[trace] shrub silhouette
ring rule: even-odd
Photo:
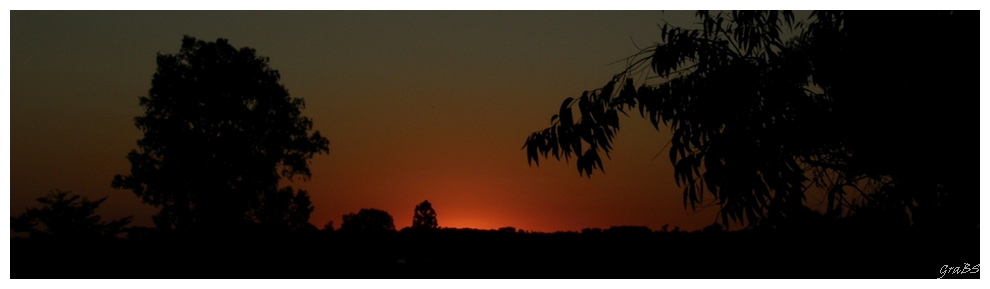
[[[61,191],[57,189],[42,197],[35,200],[44,205],[40,208],[29,208],[26,212],[15,217],[11,217],[11,231],[28,233],[30,238],[73,239],[111,239],[124,232],[132,217],[107,222],[101,221],[101,216],[95,215],[95,211],[107,197],[91,202],[88,198],[73,194],[69,191]]]
[[[387,212],[371,208],[369,209],[362,209],[356,214],[347,214],[343,216],[343,222],[341,225],[340,231],[345,232],[390,232],[395,230],[393,219]]]

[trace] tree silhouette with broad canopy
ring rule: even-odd
[[[574,155],[579,174],[591,176],[594,170],[603,170],[601,152],[608,156],[619,127],[619,114],[637,110],[659,130],[662,124],[672,130],[668,156],[675,170],[675,181],[683,188],[684,208],[718,206],[721,224],[739,223],[751,227],[778,228],[800,226],[812,220],[847,221],[889,228],[975,229],[978,225],[978,171],[954,167],[966,155],[954,154],[971,143],[948,131],[976,122],[967,107],[976,105],[979,88],[978,41],[979,13],[940,11],[895,12],[847,11],[813,12],[807,22],[796,20],[791,12],[761,11],[697,12],[701,27],[691,29],[661,25],[661,42],[627,58],[626,68],[604,86],[564,100],[550,127],[532,134],[524,144],[529,164],[550,156],[567,161]],[[811,210],[807,192],[813,188],[823,193],[824,209]],[[798,34],[790,40],[781,39],[786,30]]]
[[[345,232],[390,232],[395,231],[395,228],[392,216],[384,211],[372,208],[368,209],[361,209],[357,214],[351,213],[343,216],[343,222],[341,225],[340,231]]]
[[[412,223],[412,228],[423,228],[434,229],[438,227],[438,223],[436,217],[436,213],[431,204],[428,200],[424,200],[423,202],[415,207],[413,220]]]
[[[157,66],[148,95],[138,98],[146,114],[135,118],[135,124],[145,135],[138,142],[139,148],[126,155],[132,166],[129,175],[116,175],[112,183],[114,188],[131,190],[146,203],[162,208],[154,218],[157,227],[167,229],[228,227],[237,228],[259,224],[270,227],[296,229],[313,227],[307,220],[312,209],[307,192],[279,186],[280,179],[310,178],[308,162],[315,154],[328,153],[328,142],[318,131],[311,133],[313,121],[300,113],[305,106],[303,98],[293,98],[279,81],[280,73],[268,66],[269,58],[256,55],[255,50],[247,47],[236,49],[224,38],[209,43],[185,35],[179,54],[157,54]]]
[[[30,238],[42,238],[84,240],[112,239],[125,231],[125,227],[130,223],[131,217],[106,222],[102,221],[100,216],[95,214],[95,210],[107,199],[106,197],[93,201],[67,191],[55,190],[35,200],[44,205],[40,208],[28,208],[26,212],[11,218],[11,231],[28,233]]]

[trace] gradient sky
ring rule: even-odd
[[[665,224],[695,231],[715,221],[715,207],[695,213],[685,207],[665,153],[653,160],[670,137],[666,129],[656,132],[648,121],[636,115],[621,118],[621,128],[610,160],[604,160],[605,175],[597,170],[590,179],[579,175],[574,164],[542,159],[539,167],[527,165],[525,151],[520,149],[529,134],[547,127],[563,99],[603,86],[623,63],[608,65],[638,51],[634,43],[642,47],[659,41],[659,23],[688,26],[695,22],[693,12],[675,11],[500,12],[482,11],[243,12],[67,11],[40,12],[11,11],[10,16],[10,165],[11,215],[37,205],[34,199],[54,189],[68,190],[93,198],[110,196],[98,212],[107,219],[134,215],[133,225],[150,226],[155,207],[143,204],[131,191],[111,189],[112,176],[129,172],[130,163],[124,158],[142,136],[132,119],[143,113],[137,98],[147,94],[155,67],[155,53],[177,54],[183,34],[210,41],[226,37],[234,47],[251,47],[271,59],[269,65],[282,73],[282,83],[293,97],[303,97],[307,105],[303,113],[330,142],[330,153],[316,156],[311,163],[312,179],[286,183],[309,191],[315,207],[310,222],[320,228],[330,220],[339,228],[342,215],[366,208],[384,209],[393,216],[397,229],[410,225],[415,205],[427,199],[435,206],[440,227],[498,228],[510,225],[520,229],[552,232],[622,225],[641,225],[656,230]]]

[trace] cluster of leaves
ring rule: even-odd
[[[589,137],[578,139],[568,136],[570,125],[566,108],[572,100],[565,100],[560,114],[562,120],[540,133],[534,133],[526,143],[529,158],[537,158],[537,153],[557,155],[556,147],[581,147],[581,139],[591,147],[586,153],[577,155],[578,168],[588,173],[602,166],[595,150],[601,148],[607,153],[618,124],[617,114],[636,109],[658,129],[664,124],[674,132],[669,157],[675,167],[676,181],[684,187],[684,203],[693,208],[704,201],[703,191],[707,189],[719,201],[723,221],[765,218],[768,206],[783,207],[802,198],[804,176],[786,139],[774,136],[785,135],[795,128],[796,114],[792,108],[806,106],[812,101],[806,88],[808,67],[795,66],[790,60],[792,52],[780,39],[780,24],[793,25],[792,13],[753,13],[733,12],[731,16],[698,12],[703,21],[704,29],[687,29],[663,25],[661,34],[664,44],[648,49],[633,57],[627,70],[617,75],[602,88],[583,94],[582,101],[594,105],[580,105],[582,112],[587,111],[576,126]],[[631,74],[645,68],[652,69],[658,76],[667,80],[659,85],[635,87]],[[570,149],[562,152],[568,158]]]
[[[268,67],[268,58],[257,56],[252,48],[235,49],[224,39],[208,42],[185,36],[179,54],[157,55],[157,67],[148,96],[139,98],[146,114],[135,119],[136,126],[144,132],[144,137],[138,141],[139,149],[128,153],[127,158],[132,165],[130,175],[116,175],[112,183],[114,188],[131,190],[145,202],[162,209],[154,221],[161,228],[178,228],[204,224],[211,226],[253,223],[297,223],[312,210],[306,192],[295,193],[289,188],[278,189],[279,179],[297,176],[310,177],[308,162],[315,154],[328,152],[328,142],[318,131],[311,134],[312,121],[300,114],[305,105],[303,99],[290,97],[286,89],[280,84],[278,71]]]
[[[958,180],[941,179],[932,169],[909,163],[911,157],[894,148],[905,138],[905,125],[890,120],[909,121],[891,106],[905,102],[896,98],[917,93],[900,79],[910,69],[894,63],[897,41],[904,33],[884,38],[869,34],[884,32],[891,17],[866,13],[814,12],[807,30],[787,42],[780,39],[786,27],[790,32],[805,26],[789,12],[762,11],[700,12],[701,29],[661,26],[662,43],[629,57],[626,70],[618,74],[602,88],[584,92],[578,102],[582,117],[575,123],[571,115],[572,98],[565,99],[558,114],[551,118],[551,127],[531,135],[524,144],[529,162],[542,158],[576,155],[578,171],[587,175],[603,166],[597,150],[601,149],[607,156],[619,127],[617,114],[636,109],[659,130],[662,124],[673,132],[668,156],[675,169],[675,180],[683,189],[684,207],[718,205],[723,225],[735,222],[756,226],[779,227],[796,219],[815,216],[804,203],[806,191],[814,185],[828,192],[826,216],[837,217],[844,212],[873,208],[906,221],[905,210],[932,205],[932,195],[944,195],[944,185]],[[937,30],[962,23],[950,13],[940,13],[938,26],[919,30]],[[892,194],[894,187],[909,191],[904,184],[927,178],[923,189],[909,194]],[[663,79],[659,84],[634,85],[635,76]],[[945,77],[935,86],[945,89],[944,84],[973,85]],[[934,114],[949,118],[953,107],[940,105]],[[859,203],[846,199],[849,190],[859,191]],[[872,64],[872,71],[857,71],[856,64]],[[705,191],[715,199],[705,203]],[[929,55],[922,61],[930,61],[940,56]],[[892,59],[884,63],[873,59]]]
[[[11,230],[15,232],[28,233],[30,238],[60,238],[76,240],[114,238],[125,231],[125,227],[130,223],[131,217],[121,219],[108,222],[101,221],[101,217],[95,214],[95,210],[105,201],[106,197],[93,201],[67,191],[56,190],[36,200],[44,206],[40,208],[28,208],[26,212],[15,217],[11,217]]]
[[[568,98],[562,103],[559,113],[551,117],[551,127],[530,136],[522,148],[527,149],[528,162],[539,164],[539,154],[546,158],[551,155],[559,161],[562,156],[568,161],[573,153],[577,158],[577,163],[579,174],[587,174],[589,178],[594,169],[603,170],[599,149],[605,153],[607,157],[610,151],[612,139],[618,130],[618,116],[611,99],[614,82],[610,82],[604,88],[592,91],[585,91],[576,103],[573,98]],[[572,107],[575,103],[578,107],[580,115],[579,119],[575,122]],[[584,142],[588,144],[588,149],[584,150]]]

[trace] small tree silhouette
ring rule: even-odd
[[[114,238],[124,231],[124,227],[130,223],[132,217],[128,217],[107,223],[102,221],[100,216],[95,215],[95,211],[106,197],[93,201],[75,194],[70,195],[70,191],[61,191],[56,189],[45,196],[36,200],[45,206],[38,208],[30,208],[24,213],[16,217],[11,217],[11,229],[15,232],[25,232],[32,238],[96,239],[103,238]]]
[[[325,231],[330,232],[334,231],[334,227],[333,222],[332,220],[325,224],[322,230]]]
[[[421,204],[417,205],[415,209],[412,227],[415,228],[425,228],[434,229],[438,227],[438,223],[436,217],[436,213],[431,204],[428,200],[424,200]]]
[[[369,209],[362,209],[356,214],[347,214],[343,216],[343,222],[341,225],[340,231],[351,232],[359,231],[364,232],[380,232],[395,231],[393,219],[387,212],[371,208]]]

